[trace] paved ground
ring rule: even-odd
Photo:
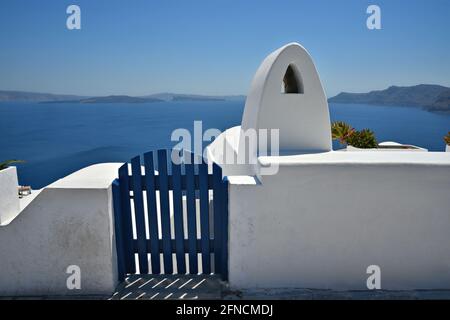
[[[422,299],[426,300],[431,299],[450,299],[450,290],[422,290],[400,291],[390,291],[384,290],[368,291],[337,291],[329,290],[307,289],[278,289],[264,290],[252,290],[241,292],[232,292],[224,294],[223,299],[228,300],[245,299],[252,300],[256,299],[261,300],[271,299],[292,300],[411,300]]]
[[[235,300],[247,299],[252,300],[257,299],[310,300],[391,300],[440,299],[450,300],[450,290],[419,290],[397,291],[378,290],[374,291],[365,290],[357,291],[341,291],[310,289],[283,289],[232,291],[217,276],[191,275],[130,275],[123,283],[118,286],[116,291],[111,297],[91,296],[56,297],[52,296],[28,297],[0,297],[0,300],[17,300],[29,299],[38,300],[61,299],[98,299],[121,300],[160,300],[164,299],[205,300],[212,299]]]
[[[189,275],[173,275],[169,276],[161,275],[131,275],[123,283],[118,286],[117,290],[110,299],[115,300],[134,300],[183,299],[189,300],[194,299],[221,299],[224,285],[217,276]]]
[[[170,276],[134,275],[127,278],[125,282],[118,287],[116,292],[110,299],[114,300],[165,299],[222,299],[226,300],[257,299],[317,300],[328,300],[332,299],[343,300],[355,299],[358,300],[393,300],[438,299],[450,299],[450,290],[419,290],[397,291],[378,290],[374,291],[367,290],[355,291],[341,291],[310,289],[276,289],[264,290],[264,289],[241,291],[232,291],[228,289],[225,283],[215,276],[204,276],[200,275],[192,276],[185,275],[181,276],[176,275]]]

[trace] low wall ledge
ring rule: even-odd
[[[119,167],[123,165],[123,163],[102,163],[98,164],[95,164],[81,169],[67,176],[56,181],[48,186],[46,188],[55,188],[94,189],[104,189],[109,187],[114,179],[116,179],[118,175],[118,171]]]
[[[235,176],[230,176],[226,177],[230,185],[260,185],[261,183],[257,177],[255,176],[241,175],[237,175]]]
[[[381,151],[377,152],[346,152],[332,151],[323,153],[290,155],[278,156],[264,156],[258,157],[259,164],[264,167],[273,165],[286,166],[319,165],[371,165],[375,166],[390,165],[410,165],[433,166],[450,166],[450,154],[441,152],[425,152],[421,153],[411,152],[385,152]]]

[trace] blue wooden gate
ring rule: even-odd
[[[172,162],[167,150],[144,153],[143,160],[145,174],[142,173],[140,156],[131,159],[131,175],[127,162],[119,170],[119,178],[114,181],[112,187],[113,195],[119,278],[122,282],[126,275],[136,273],[145,274],[149,273],[154,274],[186,274],[211,273],[220,274],[223,280],[227,280],[228,240],[228,184],[226,179],[222,179],[222,170],[217,164],[212,164],[212,173],[208,173],[208,166],[203,160],[198,164],[193,164],[194,156],[188,152],[184,153],[185,162],[178,164]]]

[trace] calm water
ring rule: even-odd
[[[244,103],[243,101],[225,102],[166,102],[146,104],[64,104],[4,103],[0,104],[0,160],[15,158],[27,160],[25,164],[19,165],[19,179],[21,184],[31,185],[35,188],[40,188],[74,171],[91,164],[102,162],[127,161],[134,156],[153,149],[172,147],[175,143],[170,140],[172,131],[177,128],[185,128],[193,131],[193,120],[203,120],[203,129],[214,128],[221,130],[240,124]],[[331,120],[344,120],[358,129],[368,127],[375,131],[379,141],[390,140],[422,146],[431,150],[440,151],[444,149],[443,137],[450,129],[450,115],[430,113],[416,108],[384,107],[361,105],[330,104]]]

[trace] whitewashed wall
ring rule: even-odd
[[[18,183],[17,172],[16,167],[13,166],[6,169],[0,170],[0,226],[6,224],[18,213],[20,208],[18,194]]]
[[[450,157],[448,153],[331,153],[289,157],[267,158],[260,162],[279,161],[280,165],[278,174],[263,177],[259,185],[254,185],[251,177],[230,177],[229,196],[229,279],[232,289],[285,287],[347,289],[366,289],[366,268],[370,265],[378,265],[381,269],[381,284],[383,289],[426,289],[450,288]]]
[[[117,268],[112,205],[111,183],[116,176],[119,164],[101,164],[85,168],[47,187],[8,225],[0,227],[0,296],[29,295],[111,295],[117,283]],[[81,270],[81,289],[69,290],[65,284],[69,276],[66,272],[69,265],[78,265]]]

